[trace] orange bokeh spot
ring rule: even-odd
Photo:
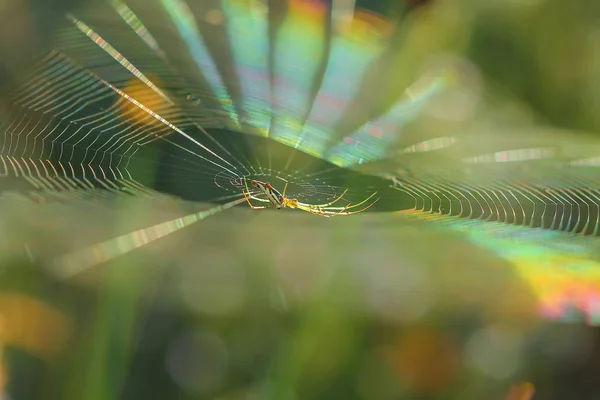
[[[126,94],[149,109],[156,111],[168,104],[168,101],[145,83],[136,78],[133,78],[128,81],[123,90]],[[122,117],[133,123],[158,128],[162,128],[162,123],[140,107],[124,98],[120,98],[120,113]],[[148,77],[153,84],[160,88],[159,83],[155,80]]]
[[[459,347],[449,338],[426,328],[418,328],[410,331],[402,336],[398,341],[392,353],[387,355],[400,379],[407,384],[414,390],[425,393],[436,393],[448,387],[456,376],[461,364],[460,358],[461,354]]]
[[[319,17],[324,15],[326,10],[326,6],[324,2],[320,0],[289,0],[288,5],[290,13],[294,15],[301,15],[308,18],[315,17]]]
[[[359,9],[355,11],[351,27],[353,33],[358,35],[363,34],[366,32],[375,32],[384,37],[388,36],[393,32],[394,26],[391,22],[381,15],[369,10]]]
[[[67,341],[72,329],[72,323],[70,319],[58,310],[35,299],[18,293],[2,293],[0,297],[0,342],[7,345],[11,345],[33,354],[42,359],[49,361],[57,356]]]
[[[533,384],[529,382],[522,382],[512,386],[505,400],[531,400],[535,392],[535,388]]]

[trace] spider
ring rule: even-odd
[[[312,204],[302,203],[295,199],[288,199],[285,195],[288,184],[286,183],[282,194],[269,183],[255,180],[250,181],[252,185],[257,188],[266,196],[266,200],[253,196],[248,186],[246,178],[244,180],[246,191],[242,190],[244,196],[250,207],[255,210],[264,209],[274,205],[277,209],[286,208],[298,209],[313,214],[328,217],[339,215],[347,215],[356,214],[366,210],[375,204],[380,199],[378,198],[364,208],[354,211],[348,211],[364,204],[376,195],[377,191],[358,204],[349,204],[343,207],[332,207],[332,205],[341,200],[348,190],[347,188],[339,197],[328,203],[324,204]],[[269,205],[258,206],[253,205],[250,201],[251,199],[263,202],[270,203]]]

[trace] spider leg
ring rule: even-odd
[[[247,193],[251,193],[251,191],[248,186],[246,177],[244,177],[244,182],[246,189]]]
[[[334,216],[341,215],[347,215],[346,212],[347,209],[352,208],[352,204],[349,204],[344,207],[336,207],[332,208],[328,207],[320,210],[328,215]]]
[[[328,203],[322,204],[316,204],[316,205],[304,203],[298,203],[301,204],[308,207],[313,207],[322,208],[327,207],[334,204],[343,198],[346,193],[347,193],[348,189],[346,189],[340,196],[336,198],[332,201]]]
[[[375,192],[361,202],[356,204],[352,204],[347,207],[349,209],[355,208],[360,206],[366,203],[367,202],[377,194],[377,192]],[[374,201],[369,207],[374,204],[378,199]],[[364,209],[367,209],[368,207],[367,208]]]
[[[353,211],[345,211],[343,210],[338,213],[334,214],[337,215],[350,215],[359,213],[365,211],[374,205],[379,199],[378,197],[376,200],[375,200],[367,206],[359,210]],[[347,208],[351,208],[353,207],[349,207]]]
[[[353,204],[351,203],[345,206],[341,207],[332,207],[320,205],[311,205],[302,203],[300,204],[307,207],[318,208],[326,209],[329,211],[344,211],[348,209],[352,209],[360,206],[364,204],[374,197],[377,193],[378,192],[375,192],[359,203]],[[376,202],[378,199],[374,201]],[[366,210],[368,207],[364,209]],[[332,204],[334,203],[329,203]]]
[[[331,215],[317,208],[314,208],[308,207],[304,205],[299,205],[297,208],[301,210],[312,214],[317,215],[323,216],[329,218]]]
[[[285,198],[286,191],[288,186],[288,182],[286,181],[282,194],[283,197]]]
[[[259,201],[265,203],[270,203],[270,201],[265,199],[262,199],[253,195],[250,193],[249,192],[250,196],[249,197],[253,200]]]
[[[331,217],[341,215],[350,215],[359,213],[365,211],[374,205],[379,199],[379,198],[372,202],[368,205],[358,210],[352,211],[346,211],[348,210],[360,206],[373,197],[377,193],[373,193],[370,197],[363,201],[359,203],[354,205],[350,204],[344,207],[322,207],[306,205],[303,204],[298,207],[302,210],[310,213],[319,215],[327,217]]]
[[[307,205],[302,204],[298,208],[309,213],[322,216],[329,217],[341,214],[350,207],[350,203],[346,206],[342,207],[324,207],[313,205]]]
[[[244,196],[250,207],[254,210],[264,209],[268,207],[266,206],[254,206],[250,201],[250,200],[252,197],[251,195],[243,190],[242,191],[242,192]]]

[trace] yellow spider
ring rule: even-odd
[[[339,215],[347,215],[356,214],[366,210],[375,204],[380,199],[377,198],[367,206],[361,209],[354,211],[348,211],[364,204],[376,195],[377,191],[358,204],[349,204],[343,207],[332,207],[332,205],[341,200],[348,190],[347,189],[338,197],[331,202],[317,205],[302,203],[295,199],[290,199],[284,196],[287,188],[287,181],[282,194],[272,187],[271,183],[254,180],[250,181],[252,185],[260,190],[267,198],[266,200],[253,196],[247,184],[246,178],[244,181],[247,190],[242,191],[250,207],[255,210],[267,208],[274,205],[277,209],[286,208],[298,209],[313,214],[328,217]],[[249,200],[254,200],[269,203],[271,205],[255,206]]]

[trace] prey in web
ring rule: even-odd
[[[251,185],[258,189],[258,191],[266,197],[266,199],[260,198],[254,195],[248,186],[247,180],[244,178],[245,190],[242,189],[243,194],[250,207],[255,210],[263,209],[273,207],[278,209],[285,208],[298,209],[309,213],[326,217],[351,215],[365,211],[374,205],[380,199],[370,200],[378,193],[375,192],[361,202],[354,204],[351,203],[344,206],[333,206],[337,203],[344,197],[348,190],[347,189],[339,196],[329,203],[321,204],[315,204],[303,203],[297,200],[286,197],[286,192],[288,184],[287,181],[282,192],[280,192],[272,186],[269,182],[265,182],[254,180],[251,181]],[[252,204],[252,200],[268,204],[259,206]]]

